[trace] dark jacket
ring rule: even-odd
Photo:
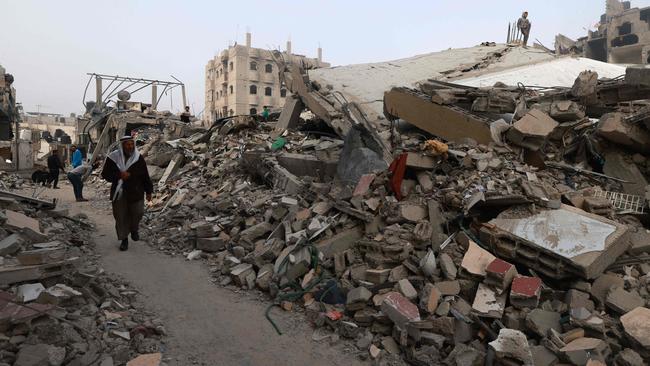
[[[48,168],[51,172],[52,171],[64,170],[64,167],[58,155],[52,154],[52,155],[48,157],[47,162]]]
[[[123,182],[123,193],[128,202],[136,202],[143,199],[145,193],[153,193],[153,186],[144,158],[140,156],[139,160],[127,170],[130,174],[129,178]],[[101,175],[103,179],[111,183],[112,183],[110,197],[113,198],[117,184],[120,178],[120,172],[116,164],[110,159],[106,159]]]

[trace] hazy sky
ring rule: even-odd
[[[81,112],[83,92],[88,79],[85,73],[92,72],[166,80],[173,74],[187,85],[189,103],[197,114],[204,108],[204,66],[210,58],[236,40],[243,44],[246,30],[251,30],[253,47],[284,49],[287,39],[291,37],[293,52],[315,57],[318,44],[322,46],[324,60],[336,65],[390,60],[446,49],[472,46],[485,41],[505,42],[508,22],[517,19],[524,8],[529,11],[532,24],[531,39],[537,39],[552,49],[555,34],[561,33],[574,38],[586,35],[586,29],[597,23],[604,12],[605,0],[485,1],[337,0],[306,0],[156,1],[78,0],[72,1],[0,0],[2,27],[0,34],[0,64],[15,76],[18,98],[28,111],[37,111],[59,113]],[[172,95],[174,106],[169,99],[162,99],[160,108],[176,110],[180,109],[180,90]],[[633,6],[650,6],[650,0],[632,0]],[[150,100],[150,93],[137,100]],[[94,93],[91,86],[89,96],[92,101]]]

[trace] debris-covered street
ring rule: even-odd
[[[78,91],[84,110],[67,116],[41,111],[29,89],[23,105],[19,80],[8,66],[0,69],[0,366],[366,365],[640,366],[650,364],[650,70],[650,6],[608,0],[600,21],[575,40],[559,32],[567,26],[556,21],[552,49],[543,44],[550,25],[535,26],[549,17],[537,6],[506,19],[505,42],[484,41],[393,60],[334,65],[324,58],[320,42],[314,57],[296,53],[290,38],[284,47],[256,48],[254,34],[247,28],[242,43],[232,42],[204,63],[200,112],[194,108],[195,92],[177,76],[161,79],[115,73],[84,72]]]

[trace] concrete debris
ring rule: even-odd
[[[489,346],[495,351],[496,357],[504,363],[508,360],[513,361],[526,366],[533,366],[534,364],[533,356],[529,347],[525,334],[520,331],[511,329],[501,329],[497,339],[489,343]]]
[[[278,120],[254,121],[253,117],[226,118],[210,128],[187,134],[168,127],[150,133],[142,148],[161,176],[145,219],[147,243],[160,252],[207,262],[216,284],[266,292],[284,309],[304,310],[315,325],[344,338],[354,339],[365,359],[387,365],[401,357],[414,364],[482,364],[490,348],[502,364],[551,365],[561,362],[636,363],[633,351],[649,363],[646,304],[650,301],[646,190],[650,167],[648,108],[642,101],[650,97],[650,84],[631,87],[623,80],[598,80],[597,74],[587,71],[559,88],[521,90],[516,84],[478,87],[449,84],[470,70],[481,73],[496,60],[517,53],[517,48],[496,46],[488,58],[439,73],[418,84],[393,82],[371,98],[348,95],[358,89],[316,77],[323,75],[280,60],[280,76],[291,93]],[[42,281],[52,275],[44,268],[61,253],[54,250],[39,256],[32,244],[49,242],[52,223],[31,221],[40,216],[11,205],[4,208],[0,253],[8,263],[0,268],[0,284],[10,287],[22,282],[56,284]],[[16,261],[20,252],[25,260],[45,262],[28,271]],[[105,183],[93,181],[98,190],[109,189]],[[629,348],[624,357],[612,354]]]
[[[91,232],[93,225],[84,214],[72,216],[66,210],[35,207],[28,200],[15,202],[0,215],[0,243],[3,259],[0,263],[0,281],[4,289],[0,292],[0,330],[6,339],[4,350],[0,355],[0,364],[25,366],[36,365],[83,365],[90,364],[113,365],[105,360],[120,360],[121,365],[144,351],[159,350],[165,331],[161,321],[139,307],[136,293],[129,284],[105,272],[99,265]]]
[[[541,279],[534,277],[519,276],[513,279],[510,294],[510,301],[512,305],[520,309],[527,308],[533,309],[538,306],[541,293]]]
[[[482,283],[479,286],[475,296],[472,308],[479,316],[500,319],[503,315],[506,302],[506,293],[499,295],[496,290]]]
[[[626,334],[637,344],[641,346],[640,353],[647,357],[650,350],[650,309],[643,307],[639,307],[621,316],[620,320]]]

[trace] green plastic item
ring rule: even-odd
[[[275,140],[271,146],[271,150],[274,151],[280,150],[281,149],[285,146],[286,142],[286,141],[283,137],[279,137],[279,138]]]

